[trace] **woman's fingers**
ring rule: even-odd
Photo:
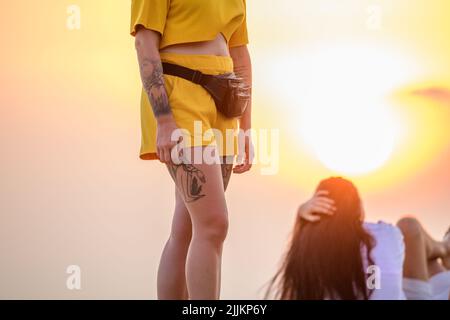
[[[156,150],[157,157],[160,162],[164,163],[163,158],[162,150],[161,148],[157,148],[157,152]]]
[[[316,197],[325,196],[325,197],[329,195],[329,191],[325,190],[320,190],[316,192],[314,196]]]
[[[235,166],[233,169],[233,173],[240,174],[244,173],[245,172],[249,171],[252,165],[250,164],[242,164]]]
[[[329,198],[329,192],[326,190],[320,190],[315,193],[313,198],[306,204],[300,207],[299,211],[303,219],[312,222],[321,221],[322,215],[326,215],[330,216],[334,214],[337,209],[336,209],[335,205],[335,201]]]
[[[312,222],[316,222],[322,219],[321,215],[326,215],[330,216],[334,214],[335,212],[335,208],[327,204],[315,203],[309,207],[308,211],[302,214],[301,215],[304,220]],[[301,208],[303,207],[300,207],[299,212],[301,212]]]
[[[178,159],[178,154],[179,152],[178,143],[174,141],[172,141],[168,149],[169,160],[171,164],[174,164]]]
[[[315,201],[317,201],[327,203],[331,205],[334,205],[335,203],[336,202],[332,199],[325,197],[314,197]]]
[[[167,147],[166,147],[164,152],[165,158],[165,163],[168,164],[172,164],[171,151],[171,147],[169,146]]]
[[[245,158],[244,163],[236,165],[233,169],[233,173],[240,174],[241,174],[250,170],[252,166],[252,162],[250,161],[249,154],[247,153]]]
[[[314,205],[312,209],[313,212],[318,213],[329,215],[333,215],[334,214],[334,210],[332,208],[322,205]]]
[[[165,163],[166,163],[165,160],[165,149],[163,148],[159,148],[158,151],[158,157],[160,161],[160,162]]]
[[[302,216],[302,220],[303,219],[310,222],[316,222],[320,220],[321,219],[320,216],[311,214],[312,215]]]
[[[242,160],[244,162],[243,163],[236,165],[233,169],[233,173],[240,174],[241,174],[248,171],[252,168],[252,164],[254,159],[254,153],[253,146],[251,142],[250,138],[246,137],[245,141],[244,154],[238,154],[237,160],[239,164]]]
[[[175,163],[172,161],[172,151],[175,146],[176,148],[176,143],[174,142],[157,148],[157,155],[160,161],[166,164],[171,164]]]
[[[335,206],[335,201],[332,199],[328,198],[329,192],[326,190],[319,190],[315,195],[312,202],[314,207],[315,206],[321,209],[320,213],[333,214],[337,209]]]
[[[331,210],[336,210],[336,208],[334,204],[334,202],[330,202],[321,200],[317,200],[313,202],[314,205],[318,205],[323,206]]]

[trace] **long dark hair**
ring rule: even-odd
[[[324,190],[329,191],[329,197],[335,201],[336,211],[333,216],[323,216],[319,222],[305,222],[298,216],[293,232],[289,248],[280,269],[272,280],[266,296],[274,294],[276,299],[291,300],[342,299],[346,300],[369,299],[371,292],[367,286],[367,276],[365,267],[374,264],[370,254],[375,243],[373,237],[364,229],[363,224],[364,211],[360,197],[356,188],[351,182],[342,178],[329,178],[319,184],[317,191]]]

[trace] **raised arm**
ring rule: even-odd
[[[235,47],[230,48],[230,54],[233,60],[235,74],[243,79],[248,86],[252,87],[252,70],[250,54],[246,45]],[[247,135],[245,141],[245,149],[246,155],[243,163],[236,166],[233,170],[234,173],[243,173],[251,169],[252,163],[252,156],[253,148],[251,140],[250,135]],[[250,130],[252,126],[252,105],[251,98],[249,104],[243,115],[240,119],[240,128],[245,131]]]
[[[163,71],[159,51],[160,33],[140,27],[136,33],[135,42],[141,77],[143,86],[147,94],[152,107],[153,113],[157,121],[157,154],[160,161],[166,163],[172,163],[171,158],[171,149],[177,144],[171,138],[172,132],[177,129],[169,103],[168,97],[164,83]]]

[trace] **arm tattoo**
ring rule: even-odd
[[[163,68],[160,60],[152,59],[148,58],[144,58],[140,66],[140,70],[144,89],[148,95],[155,117],[162,115],[170,114],[171,112],[169,102],[165,88],[164,83]]]
[[[203,172],[194,166],[189,164],[181,164],[179,165],[168,165],[169,171],[173,179],[177,185],[183,197],[186,202],[194,202],[205,196],[204,192],[202,192],[203,185],[206,183],[206,177]]]
[[[155,95],[153,92],[150,92],[149,99],[150,99],[154,115],[157,117],[160,115],[170,114],[171,112],[167,96],[166,94]]]

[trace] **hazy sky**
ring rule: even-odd
[[[450,3],[445,0],[342,0],[338,2],[331,0],[247,0],[249,29],[255,78],[253,107],[255,128],[279,132],[279,169],[275,175],[262,175],[259,164],[249,175],[233,176],[227,195],[231,225],[225,248],[223,270],[223,298],[259,298],[263,295],[258,290],[273,274],[285,247],[297,206],[310,195],[320,179],[333,175],[347,175],[357,183],[364,197],[368,220],[394,222],[404,214],[419,216],[434,237],[440,238],[450,224],[450,168],[450,41]],[[1,107],[0,128],[0,298],[156,298],[156,271],[161,251],[168,234],[173,207],[173,187],[164,167],[157,162],[146,162],[138,159],[140,140],[139,100],[140,83],[132,38],[128,35],[130,2],[121,0],[27,1],[2,3],[0,30],[3,45],[0,54]],[[66,267],[79,264],[82,271],[82,291],[71,291],[66,288]],[[81,9],[81,30],[67,29],[68,7],[74,4]]]

